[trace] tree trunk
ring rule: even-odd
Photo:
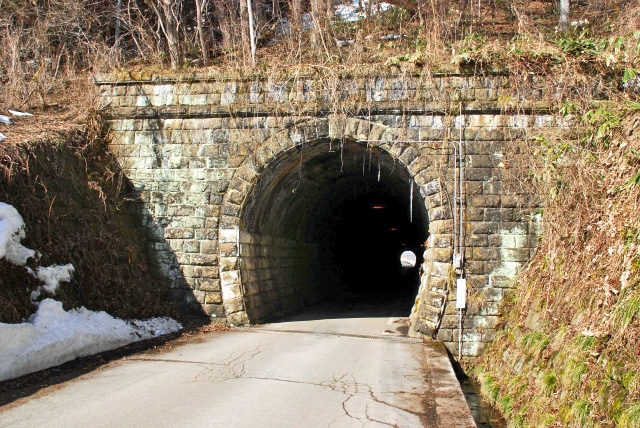
[[[170,61],[172,68],[177,69],[182,65],[182,47],[180,43],[179,31],[181,23],[180,19],[182,0],[146,0],[148,5],[155,11],[159,23],[166,40],[167,46],[169,53]]]
[[[568,31],[570,26],[570,0],[559,0],[560,5],[559,24],[560,29],[563,33]]]
[[[205,5],[205,1],[201,0],[196,0],[196,11],[197,27],[202,55],[203,65],[208,66],[210,65],[209,54],[209,49],[207,41],[204,34],[202,20],[202,13]]]
[[[313,23],[312,36],[311,43],[314,48],[319,48],[323,42],[323,38],[326,30],[327,10],[326,4],[324,0],[311,0],[311,9]]]
[[[241,35],[241,42],[242,56],[244,64],[246,65],[251,52],[250,47],[250,38],[248,28],[249,30],[247,0],[239,0],[240,12],[240,27],[239,31]]]
[[[256,43],[254,31],[254,19],[252,7],[251,0],[247,0],[248,19],[249,33],[251,53],[251,63],[254,67],[256,63]]]
[[[122,7],[121,0],[117,0],[116,13],[116,22],[115,31],[114,46],[117,46],[119,42],[121,25],[121,9]]]

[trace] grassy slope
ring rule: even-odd
[[[584,137],[573,141],[538,137],[530,179],[542,198],[544,233],[535,256],[521,276],[516,294],[508,304],[501,334],[472,370],[481,382],[485,396],[503,412],[513,426],[609,426],[640,427],[640,218],[637,214],[640,201],[639,177],[640,163],[640,105],[627,103],[620,99],[607,110],[600,110],[597,123],[590,123],[595,110],[585,110],[578,125]]]

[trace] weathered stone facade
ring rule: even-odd
[[[462,186],[464,270],[472,303],[464,318],[463,355],[478,355],[494,335],[501,301],[536,246],[536,227],[526,210],[530,194],[508,191],[502,180],[513,157],[518,155],[518,144],[532,128],[559,126],[554,116],[535,112],[542,95],[539,91],[518,92],[505,76],[403,76],[323,79],[301,78],[278,82],[256,79],[227,81],[203,74],[177,78],[150,76],[136,80],[119,76],[101,76],[97,79],[111,140],[110,146],[125,174],[140,193],[140,212],[148,229],[153,253],[170,284],[172,296],[186,308],[200,309],[210,315],[237,324],[263,320],[314,300],[312,265],[317,249],[305,231],[317,202],[329,196],[320,194],[324,184],[338,179],[344,163],[342,150],[349,145],[353,154],[389,159],[400,175],[397,180],[415,183],[417,208],[428,216],[428,242],[419,291],[411,317],[413,333],[437,337],[451,347],[457,347],[458,325],[452,264],[454,233],[454,177],[462,166]],[[303,172],[301,164],[337,151],[342,166],[321,178],[325,162]],[[515,113],[504,112],[503,104],[525,99],[525,110]],[[462,164],[458,165],[452,146],[461,146]],[[273,201],[263,195],[280,188]]]

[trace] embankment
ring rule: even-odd
[[[166,298],[167,288],[156,276],[153,267],[146,257],[145,240],[130,207],[137,202],[135,191],[122,174],[99,138],[91,138],[87,132],[71,132],[54,139],[21,145],[0,144],[0,201],[13,205],[23,216],[27,230],[27,237],[22,243],[41,252],[40,265],[47,265],[72,263],[76,270],[71,281],[62,285],[56,292],[56,299],[63,302],[65,309],[83,306],[91,310],[103,310],[114,316],[122,318],[145,318],[164,315],[175,316],[175,311]],[[12,265],[2,258],[0,262],[0,323],[19,323],[37,310],[29,297],[41,284],[22,267]]]

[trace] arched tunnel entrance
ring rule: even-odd
[[[419,274],[428,228],[428,217],[424,201],[408,170],[386,151],[364,141],[336,140],[325,138],[298,145],[280,154],[263,169],[243,205],[240,215],[238,261],[241,289],[249,322],[258,322],[279,316],[317,302],[385,303],[394,302],[408,317],[419,287]],[[401,253],[411,250],[417,257],[415,267],[402,267],[400,260]]]

